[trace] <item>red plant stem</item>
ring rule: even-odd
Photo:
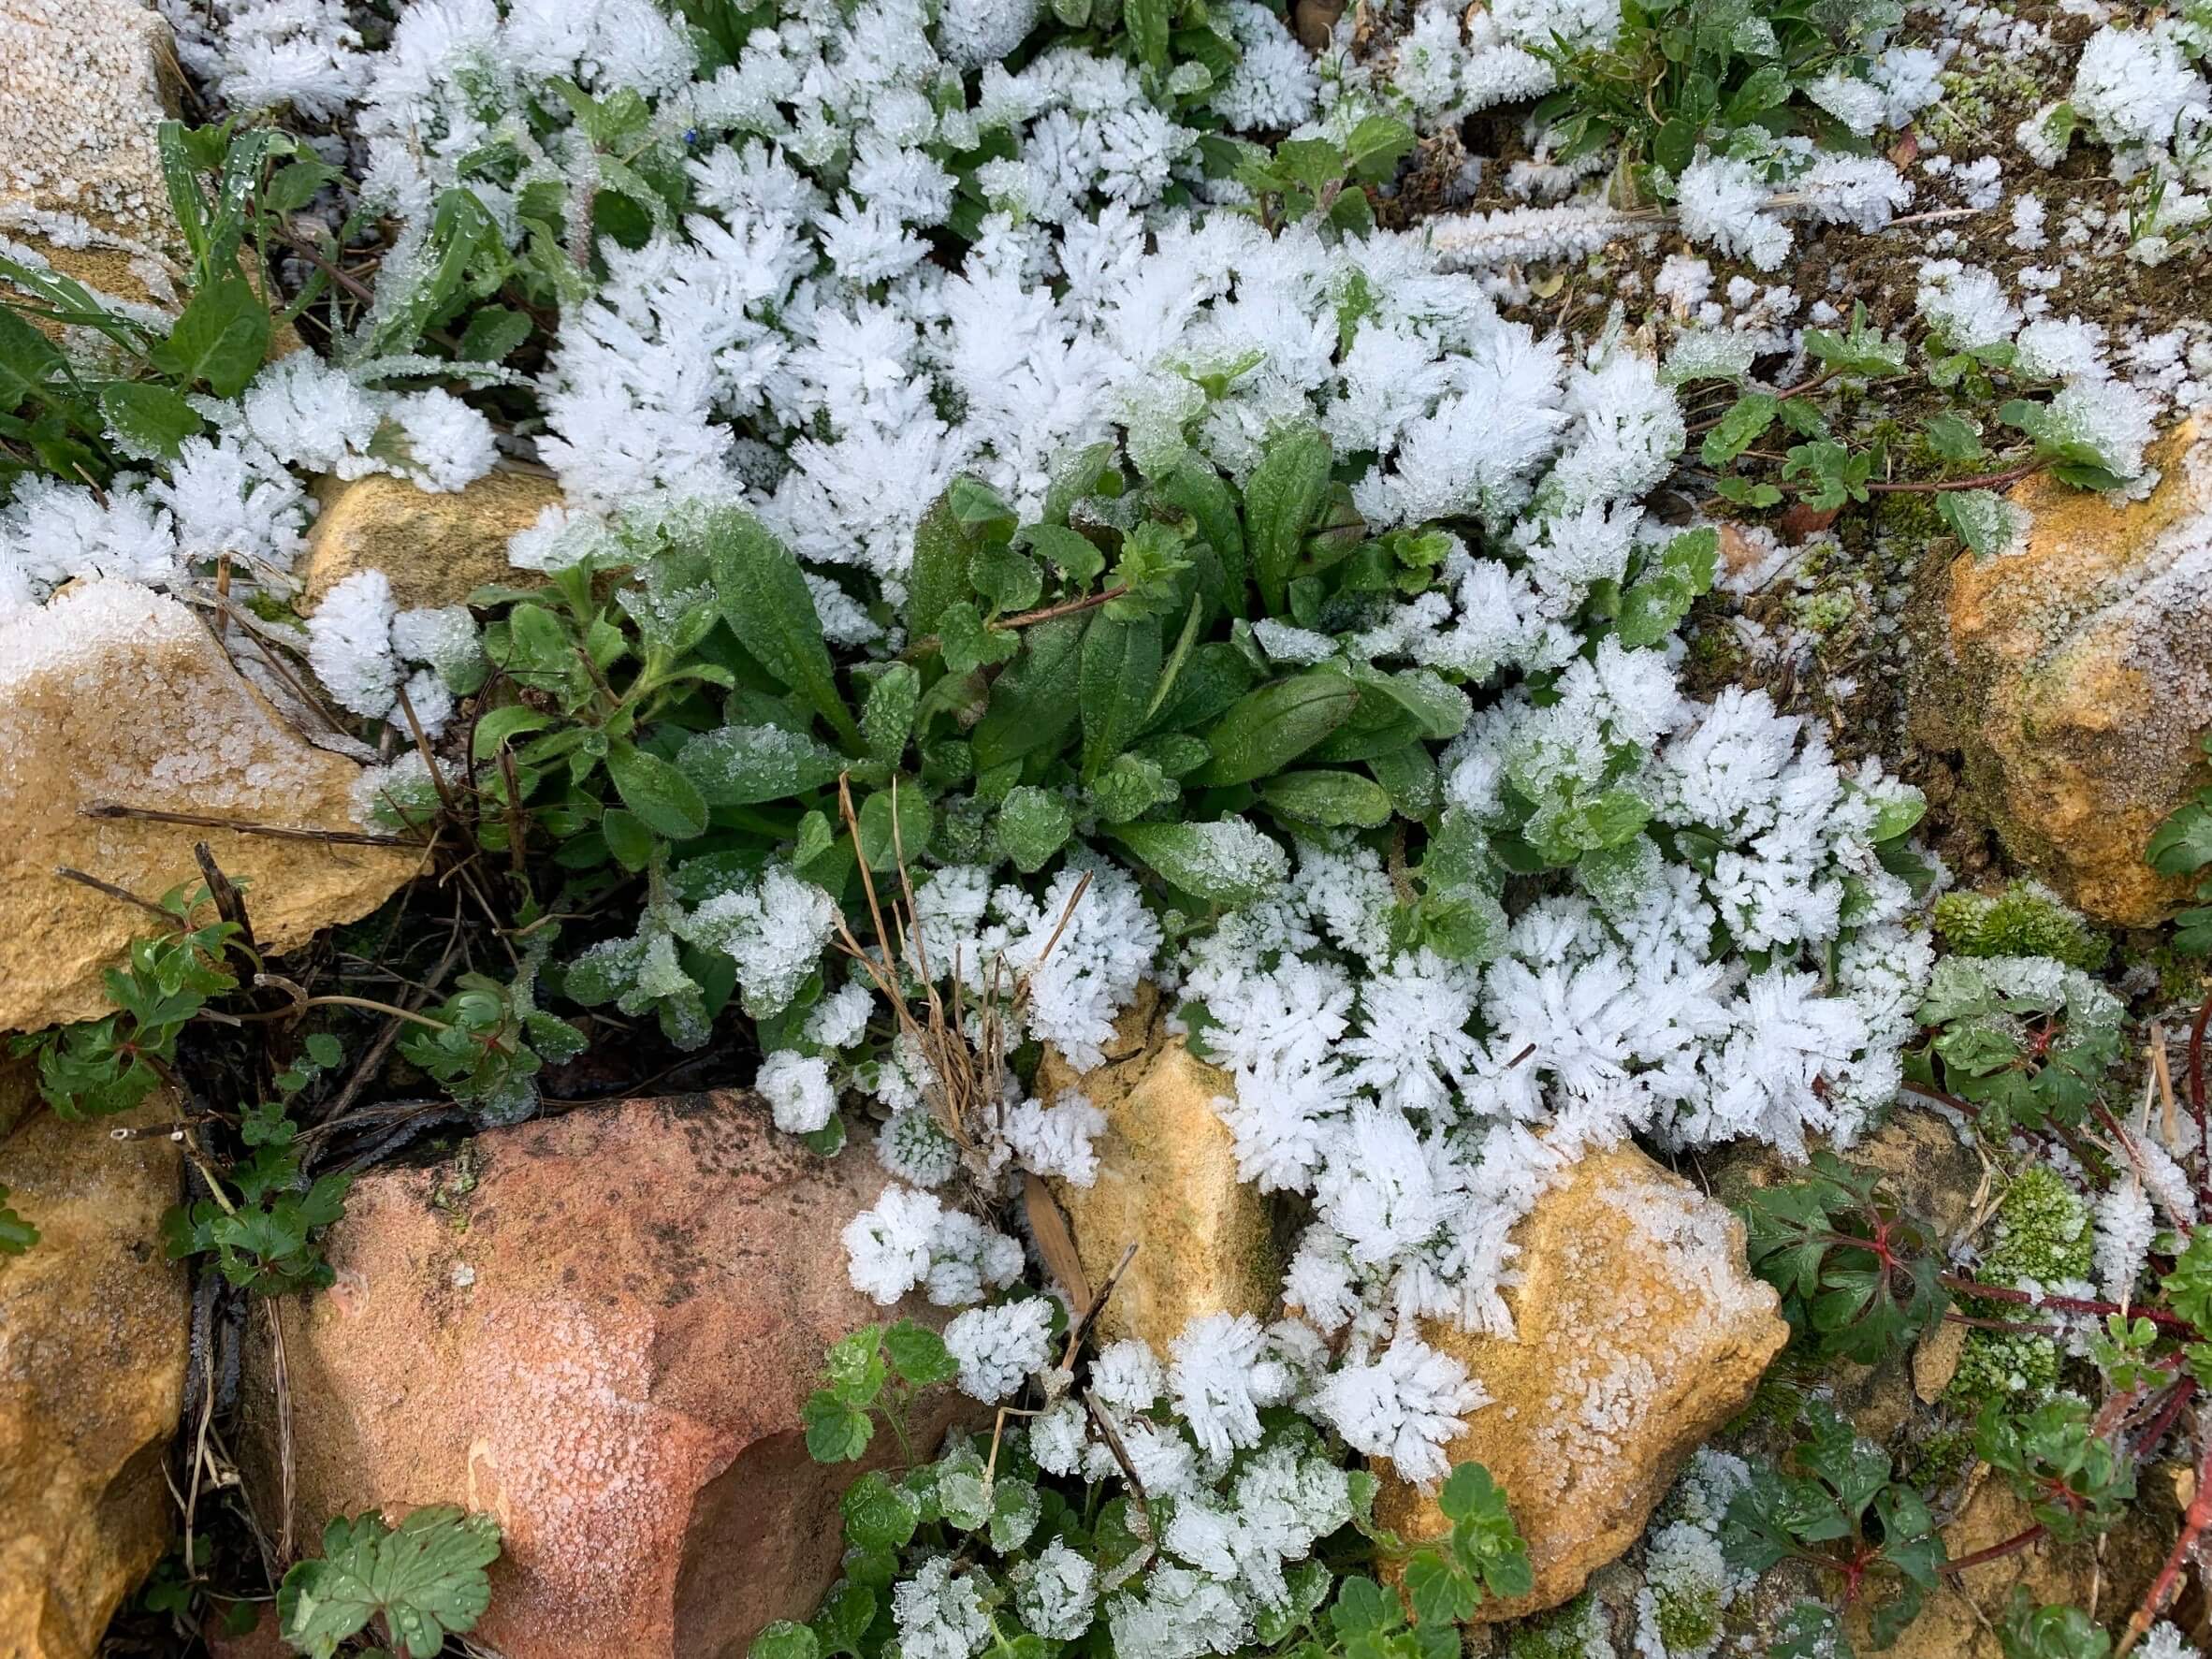
[[[2124,1307],[2118,1302],[2053,1295],[2038,1295],[2006,1287],[1986,1284],[1956,1273],[1940,1274],[1939,1282],[1955,1291],[1981,1299],[2018,1304],[2048,1307],[2065,1312],[2099,1315],[2126,1314],[2145,1317],[2159,1325],[2188,1333],[2193,1340],[2202,1338],[2192,1322],[2161,1309],[2147,1306]]]
[[[2039,1540],[2047,1530],[2044,1524],[2036,1523],[2019,1534],[1965,1556],[1944,1563],[1940,1570],[1948,1575],[1956,1575],[1972,1567],[2016,1553]]]
[[[2149,1629],[2172,1595],[2183,1566],[2208,1523],[2212,1523],[2212,1437],[2208,1437],[2198,1463],[2195,1492],[2185,1514],[2182,1528],[2161,1572],[2131,1619],[2116,1652],[2115,1659],[2122,1659]]]
[[[2197,1391],[2198,1385],[2193,1377],[2183,1377],[2171,1388],[2166,1403],[2135,1439],[2132,1448],[2132,1455],[2138,1458],[2148,1454],[2170,1429],[2175,1419]]]

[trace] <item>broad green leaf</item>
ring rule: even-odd
[[[848,1488],[841,1501],[846,1539],[860,1549],[901,1549],[912,1538],[922,1517],[922,1507],[915,1496],[895,1483],[883,1472],[870,1470]]]
[[[1260,687],[1240,699],[1203,735],[1214,758],[1197,775],[1197,781],[1207,786],[1225,786],[1252,781],[1277,771],[1317,745],[1347,720],[1361,702],[1361,693],[1342,669],[1319,668]]]
[[[108,427],[126,451],[174,459],[184,441],[200,433],[204,427],[200,416],[173,390],[152,383],[112,382],[100,387],[98,404]]]
[[[1771,426],[1781,411],[1780,400],[1768,393],[1745,393],[1726,411],[1712,429],[1706,434],[1700,447],[1700,458],[1709,466],[1722,466],[1742,454]]]
[[[1288,874],[1288,861],[1278,846],[1241,818],[1213,822],[1130,823],[1113,827],[1108,832],[1172,885],[1199,898],[1231,907],[1248,903],[1265,894]]]
[[[475,312],[458,342],[458,357],[469,362],[499,363],[528,340],[533,326],[528,313],[500,306],[487,306]]]
[[[906,617],[909,636],[916,641],[937,633],[940,614],[946,606],[968,596],[970,589],[968,564],[973,544],[942,494],[930,506],[916,525],[913,557],[909,574]]]
[[[1352,772],[1315,770],[1285,772],[1264,781],[1260,787],[1261,797],[1273,808],[1286,816],[1326,826],[1379,827],[1390,821],[1391,798],[1379,783]]]
[[[1191,456],[1152,484],[1149,493],[1156,502],[1189,516],[1196,528],[1196,542],[1213,553],[1213,561],[1198,559],[1202,590],[1217,610],[1234,618],[1245,616],[1247,574],[1244,533],[1238,516],[1234,492],[1211,464]]]
[[[834,1463],[854,1461],[865,1452],[872,1436],[873,1425],[869,1413],[848,1404],[826,1389],[810,1394],[801,1412],[808,1453],[816,1463]]]
[[[819,1659],[821,1648],[814,1633],[808,1626],[780,1619],[764,1627],[749,1647],[747,1659]]]
[[[1318,429],[1301,425],[1273,439],[1245,486],[1244,503],[1254,576],[1268,612],[1280,616],[1287,608],[1288,587],[1308,530],[1328,493],[1332,456],[1329,440]]]
[[[888,765],[895,765],[904,753],[915,723],[921,694],[921,677],[910,663],[895,662],[884,670],[868,691],[860,721],[861,732],[871,757]]]
[[[862,802],[858,813],[860,852],[870,869],[880,872],[895,869],[901,858],[910,866],[918,864],[931,843],[932,813],[927,799],[919,786],[907,779],[896,790],[895,816],[892,789],[878,790]]]
[[[1992,489],[1938,492],[1936,499],[1937,511],[1945,525],[1963,541],[1977,558],[1992,557],[2011,545],[2016,534],[2016,510]]]
[[[625,806],[654,832],[678,840],[702,835],[707,824],[707,807],[700,789],[677,766],[619,737],[609,742],[606,764],[611,779]]]
[[[262,299],[242,277],[226,276],[201,288],[194,296],[166,339],[154,344],[147,354],[153,366],[183,386],[204,381],[216,396],[229,399],[242,392],[265,361],[271,338],[271,319]]]
[[[882,1347],[893,1369],[904,1381],[917,1388],[934,1386],[953,1380],[958,1375],[958,1365],[940,1335],[928,1328],[907,1318],[886,1328]]]
[[[1073,810],[1059,795],[1040,788],[1024,785],[1011,790],[1001,806],[996,828],[1000,845],[1022,874],[1034,874],[1065,845],[1073,826]]]
[[[65,360],[58,347],[9,306],[0,304],[0,415],[10,413],[65,369]]]
[[[714,581],[723,620],[749,654],[772,675],[812,706],[849,746],[859,748],[860,734],[841,697],[813,599],[794,557],[748,513],[727,511],[716,514],[707,536]]]
[[[1149,68],[1163,74],[1171,67],[1170,43],[1171,13],[1174,0],[1123,0],[1123,17],[1131,41],[1142,62]]]
[[[1076,692],[1083,724],[1082,775],[1087,781],[1128,747],[1141,731],[1161,672],[1162,631],[1158,618],[1122,621],[1103,615],[1093,622],[1083,641]]]
[[[542,729],[552,723],[553,715],[522,704],[515,704],[494,709],[478,718],[473,733],[473,753],[477,760],[489,760],[496,756],[502,745],[519,735]]]
[[[1083,643],[1092,618],[1074,614],[1021,630],[1022,649],[992,684],[988,707],[970,737],[974,764],[980,775],[1041,749],[1055,749],[1079,720],[1078,691]]]

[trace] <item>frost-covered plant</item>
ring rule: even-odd
[[[2031,1164],[2016,1176],[2000,1199],[1993,1236],[1975,1270],[1980,1282],[2019,1289],[2088,1292],[2095,1245],[2088,1206],[2066,1180],[2045,1164]],[[2062,1356],[2059,1346],[2044,1332],[1970,1329],[1948,1390],[1951,1398],[1969,1406],[1994,1400],[2032,1405],[2045,1399],[2058,1383]],[[1972,1317],[2004,1318],[2017,1315],[2017,1306],[1968,1297],[1963,1305]]]
[[[862,1476],[845,1495],[846,1573],[808,1624],[772,1624],[753,1645],[754,1659],[801,1659],[822,1652],[931,1654],[965,1659],[994,1645],[1016,1652],[1065,1651],[1165,1659],[1243,1652],[1429,1656],[1486,1597],[1524,1594],[1532,1582],[1526,1555],[1500,1492],[1478,1464],[1462,1464],[1437,1493],[1448,1533],[1411,1550],[1372,1528],[1373,1475],[1343,1467],[1343,1450],[1297,1418],[1278,1412],[1216,1448],[1227,1371],[1211,1345],[1242,1332],[1230,1328],[1200,1332],[1171,1368],[1137,1342],[1115,1343],[1059,1378],[1038,1411],[1002,1415],[989,1437],[954,1434],[933,1462]],[[861,1454],[871,1412],[881,1414],[901,1438],[914,1391],[968,1374],[980,1360],[954,1322],[943,1340],[910,1322],[854,1333],[831,1349],[827,1386],[808,1404],[809,1443],[818,1456],[842,1461]],[[1333,1565],[1359,1533],[1398,1562],[1414,1619],[1394,1593]],[[1275,1349],[1262,1397],[1278,1399],[1310,1377],[1313,1354],[1295,1344]],[[1056,1304],[1034,1298],[1000,1305],[1045,1309],[1053,1351],[1066,1340]]]
[[[1560,162],[1616,146],[1625,172],[1669,199],[1701,148],[1739,160],[1764,161],[1778,140],[1799,134],[1844,150],[1885,127],[1901,127],[1938,94],[1939,58],[1926,48],[1882,44],[1904,19],[1902,6],[1801,7],[1739,0],[1724,5],[1693,4],[1690,0],[1624,0],[1614,25],[1543,40],[1535,49],[1556,74],[1560,89],[1536,107],[1535,123],[1549,131]]]
[[[1914,1078],[1967,1103],[1985,1133],[2000,1138],[2011,1128],[2080,1125],[2121,1048],[2124,1008],[2109,990],[2079,970],[2049,958],[1950,956],[1937,963],[1918,1019],[1933,1032],[1911,1059]]]
[[[1783,1312],[1798,1334],[1810,1336],[1819,1353],[1871,1364],[1911,1345],[1943,1311],[1946,1302],[1938,1283],[1942,1263],[1936,1242],[1924,1223],[1902,1210],[1877,1174],[1851,1168],[1826,1151],[1815,1153],[1807,1177],[1758,1189],[1742,1201],[1752,1269],[1782,1291]]]
[[[1713,485],[1721,498],[1751,509],[1775,507],[1791,495],[1802,509],[1827,514],[1879,493],[1931,494],[1941,520],[1979,556],[2007,551],[2024,531],[2026,513],[2001,495],[2001,487],[2044,471],[2079,488],[2115,489],[2140,476],[2153,427],[2151,405],[2132,387],[2112,378],[2095,331],[2057,322],[2026,323],[1991,273],[1948,260],[1925,264],[1918,305],[1929,329],[1916,359],[1903,341],[1870,326],[1857,305],[1844,329],[1806,328],[1798,343],[1814,369],[1791,386],[1769,388],[1752,380],[1748,357],[1731,359],[1692,335],[1670,357],[1669,378],[1681,383],[1732,379],[1740,389],[1734,402],[1709,423],[1697,453],[1706,465],[1724,470]],[[1894,449],[1889,423],[1862,438],[1847,421],[1838,394],[1914,381],[1944,394],[1946,403]],[[1737,463],[1778,429],[1794,438],[1770,479]],[[2019,393],[1998,407],[1997,421],[2020,434],[2006,449],[1985,444],[1980,411],[2001,386]],[[1900,460],[1933,475],[1897,479]]]

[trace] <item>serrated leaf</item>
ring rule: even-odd
[[[1723,415],[1717,425],[1706,434],[1700,447],[1700,457],[1708,466],[1723,466],[1750,447],[1773,423],[1780,412],[1781,402],[1774,395],[1764,393],[1745,393]]]
[[[396,1651],[411,1659],[433,1659],[448,1635],[471,1631],[490,1602],[486,1567],[500,1554],[500,1530],[495,1518],[438,1505],[414,1511],[394,1530],[373,1512],[331,1521],[325,1533],[323,1557],[298,1563],[287,1572],[279,1592],[277,1608],[283,1636],[314,1659],[331,1659],[341,1644],[380,1619]]]

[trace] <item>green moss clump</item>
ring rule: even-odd
[[[1655,1592],[1656,1625],[1667,1653],[1694,1653],[1711,1647],[1723,1633],[1720,1586],[1702,1582],[1695,1584],[1670,1585]]]
[[[1938,1491],[1961,1478],[1972,1465],[1975,1456],[1973,1432],[1965,1425],[1942,1429],[1925,1437],[1912,1451],[1906,1473],[1907,1482],[1923,1492]]]
[[[1990,1283],[2014,1287],[2029,1280],[2046,1287],[2061,1280],[2087,1278],[2092,1268],[2094,1243],[2088,1206],[2060,1175],[2044,1165],[2032,1165],[2016,1177],[2000,1201],[1994,1240],[1977,1276]],[[2012,1399],[2030,1405],[2048,1396],[2059,1382],[2060,1349],[2048,1338],[1976,1329],[1968,1332],[1957,1370],[1944,1394],[1948,1401],[1972,1411],[1989,1399]],[[2016,1305],[1975,1301],[1962,1297],[1964,1310],[1984,1317],[2021,1319],[2024,1311]]]
[[[2106,938],[2040,883],[2019,880],[1994,895],[1962,891],[1944,894],[1933,904],[1933,924],[1953,952],[1969,956],[2048,956],[2088,973],[2102,968],[2110,952]]]
[[[1517,1624],[1506,1640],[1507,1659],[1586,1659],[1594,1652],[1593,1637],[1596,1638],[1595,1652],[1609,1652],[1611,1649],[1599,1626],[1603,1623],[1590,1594],[1586,1591],[1553,1612],[1531,1618]]]
[[[2031,1165],[2014,1179],[2000,1201],[1994,1242],[1983,1263],[1982,1278],[2010,1286],[2030,1278],[2040,1284],[2088,1277],[2092,1270],[2094,1243],[2088,1205],[2062,1177],[2045,1165]]]

